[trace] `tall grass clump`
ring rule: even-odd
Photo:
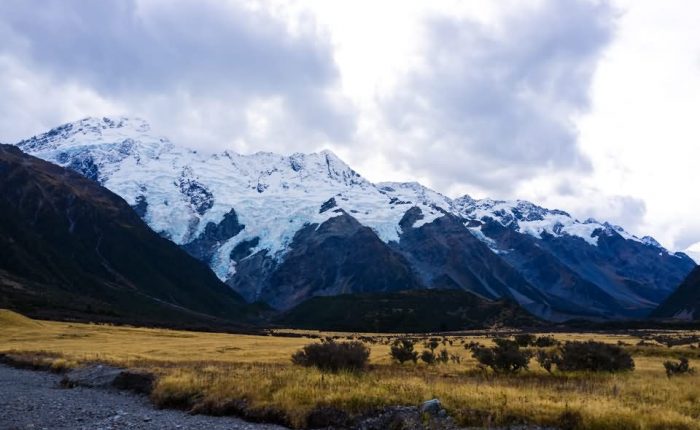
[[[325,340],[321,343],[318,343],[306,345],[300,350],[292,354],[292,363],[306,367],[315,367],[321,370],[331,371],[336,372],[342,370],[348,370],[352,371],[363,370],[368,364],[370,353],[370,349],[361,342],[357,341],[345,342],[336,342],[333,340]]]
[[[632,356],[622,346],[593,341],[570,341],[554,350],[549,351],[541,350],[537,352],[536,359],[542,368],[551,373],[554,364],[562,372],[574,371],[610,372],[633,371],[635,366]]]
[[[472,349],[472,356],[479,362],[481,366],[488,367],[498,373],[516,373],[523,369],[527,371],[531,354],[529,351],[521,350],[518,341],[496,338],[493,342],[497,345],[491,348],[483,347],[476,347]]]
[[[685,357],[680,357],[678,362],[670,361],[666,361],[663,363],[666,373],[667,377],[671,377],[676,375],[685,374],[691,374],[695,372],[694,368],[690,367],[690,361]]]
[[[392,359],[402,364],[405,362],[410,361],[416,364],[418,357],[418,352],[414,350],[414,342],[407,338],[401,338],[395,340],[390,349],[390,355]]]

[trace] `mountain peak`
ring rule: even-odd
[[[662,248],[662,245],[656,240],[653,237],[649,236],[642,236],[641,241],[645,244],[659,248]]]
[[[120,116],[118,117],[87,117],[77,121],[63,124],[46,132],[18,142],[17,146],[26,152],[43,151],[82,146],[88,144],[111,142],[122,142],[128,139],[133,140],[147,135],[151,128],[148,122],[142,119]],[[161,143],[167,140],[161,138]]]
[[[476,201],[476,199],[475,199],[468,194],[464,194],[464,195],[453,200],[457,204],[470,204]]]
[[[319,150],[319,154],[329,159],[336,160],[344,163],[332,150],[328,149],[324,149],[320,151]]]
[[[116,129],[120,128],[127,129],[131,129],[140,132],[148,132],[151,128],[149,123],[145,120],[138,117],[117,116],[113,117],[86,117],[72,124],[77,124],[85,127],[89,127],[95,129]]]

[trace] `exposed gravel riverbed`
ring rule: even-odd
[[[149,430],[168,430],[177,429],[190,430],[282,430],[281,426],[248,423],[235,418],[192,415],[177,410],[158,410],[153,408],[147,397],[113,389],[98,389],[77,387],[71,389],[61,388],[59,382],[62,376],[46,372],[22,370],[0,365],[0,429],[5,430],[33,429],[62,430],[115,430],[120,429]]]

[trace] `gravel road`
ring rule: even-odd
[[[0,364],[0,430],[34,429],[61,430],[115,430],[119,429],[150,430],[192,429],[199,430],[283,430],[280,426],[248,423],[234,418],[191,415],[178,411],[153,409],[147,398],[122,391],[85,388],[64,389],[59,387],[60,376],[46,372],[14,369]]]

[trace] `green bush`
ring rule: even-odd
[[[567,409],[562,413],[560,414],[557,420],[557,428],[564,430],[577,430],[583,428],[584,421],[582,416],[580,412]]]
[[[434,353],[432,351],[428,350],[424,350],[421,354],[420,359],[427,364],[431,365],[435,363],[436,361],[436,357]]]
[[[696,335],[690,335],[686,336],[682,335],[658,335],[649,337],[653,340],[665,345],[669,348],[676,346],[689,345],[700,341],[700,336]]]
[[[480,343],[475,341],[470,341],[469,343],[465,343],[463,344],[465,349],[468,350],[472,350],[476,348],[479,348],[485,346]]]
[[[681,374],[691,374],[695,372],[695,369],[690,367],[690,364],[688,359],[684,357],[680,357],[678,362],[668,361],[664,362],[663,364],[665,368],[667,376],[668,377]]]
[[[521,350],[517,342],[511,340],[498,338],[493,340],[496,344],[494,348],[476,347],[472,348],[472,356],[482,365],[490,368],[497,373],[516,373],[523,369],[527,370],[531,356],[530,352]]]
[[[390,356],[395,360],[402,364],[407,361],[411,361],[416,364],[418,357],[418,353],[414,349],[414,345],[413,341],[409,339],[404,338],[402,339],[396,339],[392,345],[390,351]]]
[[[531,334],[518,334],[514,336],[514,338],[515,342],[521,347],[527,347],[533,345],[536,340],[535,336]]]
[[[326,340],[321,343],[317,343],[304,346],[303,349],[296,352],[292,355],[292,363],[307,367],[315,366],[320,369],[329,371],[350,370],[361,370],[366,367],[369,359],[370,349],[361,342],[357,341],[345,342],[338,343],[333,340]]]
[[[557,340],[550,336],[540,336],[533,342],[533,346],[540,347],[538,348],[550,347],[559,345],[559,342]]]
[[[436,356],[436,362],[443,364],[449,363],[450,359],[450,355],[446,349],[442,349]]]
[[[634,362],[629,352],[617,345],[608,344],[601,342],[592,341],[582,342],[577,341],[573,342],[567,342],[560,348],[556,363],[558,370],[565,371],[605,371],[609,372],[626,371],[630,371],[634,369]]]
[[[427,341],[424,342],[424,347],[430,349],[431,352],[435,352],[434,351],[440,344],[440,340],[436,338],[432,338]]]
[[[554,365],[559,363],[560,359],[559,355],[557,351],[549,351],[540,349],[537,352],[535,357],[539,365],[545,370],[550,374]]]

